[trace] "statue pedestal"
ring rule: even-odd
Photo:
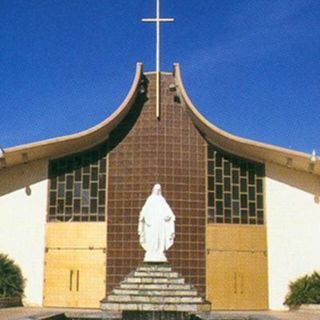
[[[211,310],[211,304],[203,299],[192,285],[185,283],[185,279],[176,272],[174,272],[169,264],[165,263],[145,263],[131,273],[113,290],[111,294],[101,301],[101,309],[105,310],[122,311],[125,320],[137,319],[138,320],[180,320],[184,319],[188,313],[205,312]]]

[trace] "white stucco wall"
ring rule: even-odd
[[[27,281],[26,283],[24,304],[29,305],[41,305],[43,292],[44,254],[45,224],[47,197],[47,161],[38,161],[29,164],[25,164],[11,169],[0,169],[0,252],[7,254],[19,265]],[[27,195],[24,188],[29,185],[31,189],[31,194]]]
[[[316,269],[320,270],[320,206],[318,198],[320,194],[320,177],[271,164],[267,164],[266,169],[266,208],[268,255],[269,285],[269,306],[271,310],[284,309],[283,303],[288,290],[288,283],[307,273],[310,273]]]

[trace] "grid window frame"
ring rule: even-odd
[[[104,222],[106,213],[106,202],[107,196],[106,191],[108,143],[106,142],[97,147],[78,153],[49,161],[48,176],[49,180],[48,191],[48,203],[47,222]]]
[[[264,212],[264,188],[265,168],[264,164],[245,159],[226,152],[208,143],[207,156],[207,193],[208,197],[207,208],[207,223],[212,224],[226,224],[265,225]]]

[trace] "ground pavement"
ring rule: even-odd
[[[224,319],[241,320],[320,320],[320,312],[302,312],[298,311],[294,312],[290,311],[290,312],[267,311],[265,312],[212,312],[203,316],[208,320],[220,320]],[[0,309],[0,320],[28,320],[35,319],[42,315],[59,313],[60,312],[70,314],[74,312],[88,313],[92,313],[96,312],[97,314],[101,313],[100,310],[66,309],[42,308],[20,307],[18,308],[14,308]],[[107,318],[119,319],[119,315],[110,313],[110,317]]]

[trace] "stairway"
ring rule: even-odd
[[[146,263],[139,267],[125,278],[112,292],[108,297],[101,301],[101,307],[103,310],[124,311],[169,311],[190,312],[211,311],[211,304],[203,299],[192,285],[185,283],[185,279],[176,272],[174,272],[169,264],[159,263]]]

